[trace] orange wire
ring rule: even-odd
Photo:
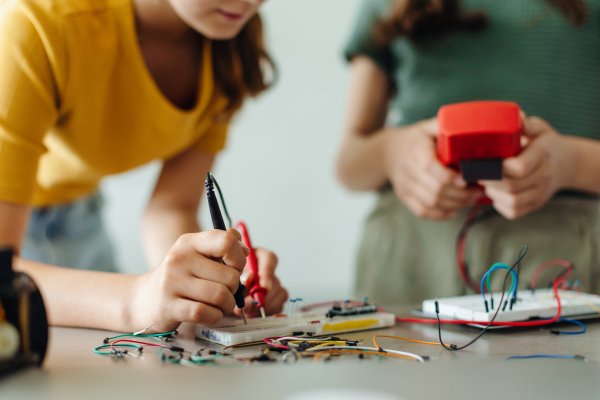
[[[385,338],[390,338],[402,340],[409,341],[417,343],[433,345],[441,345],[441,343],[437,342],[430,342],[422,341],[406,338],[393,336],[385,335],[375,335],[373,338],[373,342],[375,346],[375,347],[380,348],[376,341],[376,338],[380,337]]]
[[[329,349],[331,350],[318,352],[313,359],[313,363],[317,363],[318,359],[324,354],[327,353],[328,355],[341,354],[362,354],[373,355],[388,356],[407,359],[411,360],[415,360],[415,358],[403,355],[397,354],[380,352],[374,351],[349,350],[339,350]]]

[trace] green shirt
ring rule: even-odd
[[[388,11],[391,0],[365,0],[353,34],[345,52],[348,59],[357,54],[369,56],[390,76],[398,90],[390,105],[390,115],[392,124],[403,125],[433,117],[443,104],[477,100],[500,100],[515,101],[529,115],[536,115],[545,119],[561,133],[600,139],[600,0],[587,1],[590,13],[586,25],[578,28],[569,24],[559,11],[542,0],[466,0],[461,2],[465,10],[484,10],[489,18],[489,24],[481,33],[454,32],[417,46],[405,38],[398,38],[388,48],[379,48],[374,45],[371,35],[373,22]]]
[[[390,0],[365,0],[354,33],[346,50],[348,60],[357,53],[371,57],[392,79],[397,89],[389,109],[390,123],[404,125],[435,116],[440,106],[450,103],[477,100],[504,100],[517,102],[526,113],[547,119],[560,133],[600,139],[600,0],[588,1],[590,16],[583,28],[572,27],[561,14],[542,0],[463,0],[466,10],[482,9],[489,15],[489,25],[480,33],[456,32],[417,46],[404,38],[398,38],[387,49],[374,46],[371,34],[373,22],[388,10]],[[456,238],[468,211],[462,209],[457,218],[441,221],[422,220],[413,215],[391,190],[384,190],[366,222],[356,264],[355,295],[368,296],[383,303],[402,302],[413,303],[428,298],[460,295],[466,291],[456,270]],[[513,263],[523,243],[531,249],[523,263],[522,282],[528,282],[534,269],[543,262],[557,258],[569,260],[577,266],[570,279],[579,279],[590,292],[600,292],[600,217],[598,200],[572,196],[554,198],[542,208],[512,222],[498,215],[471,228],[466,243],[470,274],[477,281],[494,262]],[[502,282],[495,281],[495,291]]]

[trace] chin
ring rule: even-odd
[[[243,29],[244,25],[234,25],[236,26],[228,25],[224,26],[221,24],[212,24],[208,26],[204,25],[195,29],[197,31],[206,37],[210,39],[217,40],[227,40],[235,38],[240,32]]]

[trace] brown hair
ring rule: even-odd
[[[272,82],[267,80],[265,69],[269,69],[274,75],[275,67],[273,62],[265,48],[263,40],[263,29],[261,17],[257,14],[252,18],[235,38],[228,40],[214,41],[212,49],[213,65],[215,80],[219,90],[228,98],[228,103],[224,111],[228,117],[239,109],[247,96],[255,96],[269,88]]]
[[[420,41],[424,39],[441,36],[454,30],[480,31],[486,27],[488,20],[486,14],[482,11],[474,11],[466,12],[462,10],[459,0],[397,0],[392,3],[391,13],[375,25],[374,32],[376,40],[383,45],[388,45],[397,37],[404,36],[413,41]],[[574,26],[581,26],[585,24],[588,13],[587,4],[582,0],[545,0],[548,5],[558,8],[566,19]]]

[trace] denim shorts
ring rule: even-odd
[[[21,253],[22,258],[53,265],[75,269],[117,272],[113,247],[104,228],[101,215],[101,210],[103,202],[100,192],[72,203],[34,209],[31,215]]]

